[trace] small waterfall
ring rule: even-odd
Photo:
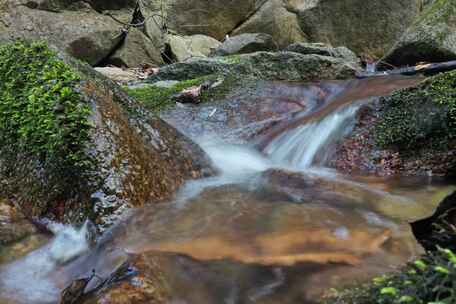
[[[341,110],[336,111],[319,121],[309,123],[282,134],[275,139],[265,148],[264,152],[275,162],[288,165],[293,168],[300,169],[306,169],[315,164],[318,157],[318,165],[324,165],[324,164],[332,152],[328,147],[329,146],[350,130],[350,125],[360,105],[353,105]]]

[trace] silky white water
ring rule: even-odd
[[[300,170],[306,169],[315,164],[317,154],[321,152],[319,165],[323,165],[328,158],[328,154],[331,153],[330,149],[325,149],[331,142],[340,138],[343,133],[349,130],[348,126],[352,121],[359,107],[357,106],[350,106],[348,108],[332,113],[320,121],[309,123],[288,132],[283,133],[271,142],[264,150],[266,154],[270,157],[272,161]]]

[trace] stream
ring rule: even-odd
[[[172,291],[171,303],[205,304],[266,303],[315,303],[328,289],[352,285],[399,267],[423,251],[412,235],[408,222],[429,216],[442,198],[456,187],[435,177],[400,177],[346,176],[327,166],[334,155],[336,143],[354,127],[357,110],[364,104],[398,89],[412,85],[420,79],[397,76],[345,81],[330,81],[307,84],[275,82],[259,83],[255,90],[241,93],[225,101],[195,106],[181,106],[163,113],[162,118],[198,143],[209,156],[218,172],[217,176],[187,182],[176,194],[172,202],[165,204],[152,204],[139,210],[132,210],[129,215],[102,235],[94,245],[86,239],[88,225],[78,228],[54,224],[52,229],[55,235],[27,245],[28,250],[18,254],[18,245],[2,251],[2,255],[11,257],[0,260],[0,303],[58,303],[61,291],[75,279],[88,276],[94,269],[99,277],[104,278],[125,261],[140,255],[147,261],[159,264],[162,278]],[[132,284],[141,284],[132,277]]]

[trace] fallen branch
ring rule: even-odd
[[[411,67],[408,67],[379,72],[373,73],[369,73],[365,72],[357,73],[357,78],[363,78],[380,76],[397,75],[405,75],[428,74],[433,74],[452,70],[456,68],[456,61],[447,61],[449,62],[436,63],[424,64]]]

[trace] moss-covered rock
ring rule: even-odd
[[[306,81],[311,81],[327,79],[343,79],[353,77],[358,66],[352,63],[348,63],[340,58],[310,54],[305,55],[293,52],[254,52],[256,53],[209,58],[194,58],[187,61],[166,66],[160,69],[159,73],[153,76],[148,80],[152,82],[160,80],[184,80],[196,78],[214,74],[223,75],[234,75],[240,79],[244,79],[249,78],[265,80]]]
[[[456,1],[452,0],[436,0],[431,2],[410,28],[406,31],[395,45],[388,53],[385,60],[395,65],[413,65],[420,61],[435,62],[447,61],[456,59]]]
[[[18,43],[3,45],[0,52],[1,101],[0,105],[2,120],[0,131],[2,139],[1,170],[0,175],[5,185],[2,190],[15,197],[18,203],[29,216],[46,216],[69,222],[81,221],[88,216],[102,226],[107,226],[128,208],[168,199],[185,180],[203,175],[210,166],[204,154],[199,148],[161,120],[153,117],[116,85],[81,62],[57,54],[42,43]]]
[[[404,175],[427,175],[452,176],[456,174],[456,127],[455,123],[456,77],[456,71],[444,73],[419,81],[408,88],[397,91],[390,96],[385,97],[362,108],[357,118],[357,123],[353,131],[343,141],[337,150],[335,165],[338,169],[348,172],[357,171],[368,172],[383,175],[399,174]]]
[[[376,137],[379,144],[384,147],[389,147],[393,146],[401,150],[414,150],[423,147],[443,148],[447,149],[452,146],[456,135],[456,71],[443,73],[426,80],[417,86],[412,88],[402,90],[395,93],[390,97],[382,99],[380,111],[381,115],[376,127]]]

